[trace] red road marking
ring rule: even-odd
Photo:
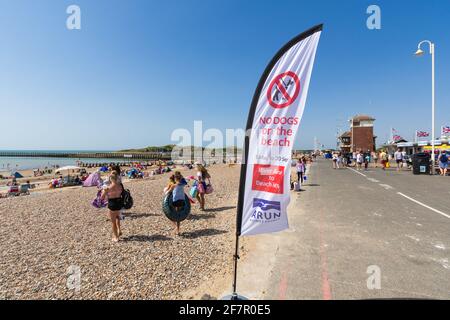
[[[321,258],[322,278],[322,290],[323,300],[330,300],[332,299],[331,290],[329,282],[327,267],[327,260],[326,253],[321,239],[320,259]]]
[[[322,287],[322,292],[323,300],[331,300],[332,298],[331,289],[329,281],[327,261],[327,257],[326,250],[323,233],[324,219],[324,214],[323,210],[320,210],[319,234],[320,244],[320,255],[321,265]]]
[[[287,285],[288,285],[287,276],[286,272],[283,272],[281,276],[281,280],[279,286],[279,300],[284,300],[286,299]]]

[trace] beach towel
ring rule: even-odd
[[[190,195],[192,198],[196,198],[198,193],[198,190],[197,185],[194,185],[190,190]]]
[[[102,200],[101,198],[102,190],[99,190],[96,197],[92,202],[91,205],[98,209],[99,209],[107,207],[108,203],[109,202],[105,199]]]
[[[98,172],[93,172],[95,173],[90,174],[88,178],[83,182],[83,187],[89,187],[98,186],[102,183],[100,175]]]

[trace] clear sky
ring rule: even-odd
[[[255,87],[266,65],[279,48],[297,34],[319,23],[325,24],[319,45],[307,103],[296,144],[296,148],[312,148],[314,135],[326,146],[334,147],[337,128],[347,128],[346,120],[356,113],[366,113],[375,117],[378,143],[386,141],[391,125],[407,139],[412,139],[415,130],[431,130],[431,60],[429,55],[416,59],[413,54],[420,40],[429,39],[436,42],[436,125],[450,124],[450,0],[371,1],[357,0],[336,1],[182,0],[174,1],[62,0],[44,1],[0,0],[0,37],[2,44],[0,51],[0,149],[63,149],[108,150],[170,143],[171,132],[177,128],[193,129],[193,120],[203,120],[203,128],[244,128]],[[367,7],[375,3],[381,7],[381,30],[370,30],[366,27]],[[81,9],[81,30],[66,29],[67,7],[76,3]]]

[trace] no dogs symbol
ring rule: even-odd
[[[271,82],[267,91],[267,98],[270,105],[275,108],[283,108],[287,107],[293,103],[299,95],[300,89],[300,81],[298,77],[295,73],[291,71],[287,71],[275,77]]]

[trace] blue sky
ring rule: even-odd
[[[193,120],[203,120],[203,128],[241,128],[245,126],[249,106],[257,83],[266,65],[279,48],[297,34],[318,23],[324,23],[324,29],[319,45],[306,108],[296,143],[296,148],[312,148],[314,135],[326,146],[334,146],[337,127],[345,128],[347,119],[358,113],[366,113],[375,117],[378,143],[386,141],[391,125],[410,140],[415,130],[431,130],[431,60],[429,54],[419,59],[412,55],[421,39],[436,41],[436,125],[450,124],[450,36],[450,1],[369,1],[357,0],[335,1],[223,1],[204,0],[164,1],[62,0],[44,1],[0,0],[0,38],[3,44],[0,53],[0,115],[1,122],[0,149],[75,149],[108,150],[170,143],[171,132],[177,128],[193,129]],[[81,7],[82,30],[66,29],[66,7],[75,3]],[[366,9],[372,3],[381,7],[381,30],[369,30],[366,26]]]

